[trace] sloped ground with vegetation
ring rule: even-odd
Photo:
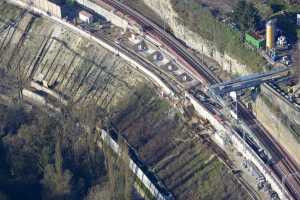
[[[208,2],[205,0],[193,0],[188,2],[173,0],[171,2],[175,11],[178,13],[181,19],[191,19],[189,20],[178,20],[184,25],[207,40],[213,42],[220,52],[225,52],[243,64],[247,65],[250,72],[264,71],[265,69],[266,62],[263,57],[258,54],[256,50],[252,50],[249,46],[245,44],[244,37],[244,33],[264,29],[266,21],[272,18],[276,18],[277,22],[277,27],[282,30],[288,41],[292,46],[292,64],[297,72],[299,71],[298,67],[299,63],[298,57],[299,51],[296,43],[299,37],[300,30],[296,23],[296,16],[300,11],[300,5],[296,3],[287,3],[287,1],[281,0],[274,0],[266,1],[254,0],[224,1],[213,0]],[[231,11],[228,11],[228,7],[230,7]]]
[[[262,71],[264,66],[267,62],[254,50],[250,49],[245,46],[243,39],[243,35],[238,31],[234,29],[226,24],[222,22],[217,20],[212,10],[205,4],[200,3],[199,0],[184,1],[176,0],[170,1],[172,5],[174,10],[178,15],[178,23],[180,23],[194,32],[199,34],[202,38],[213,43],[217,47],[218,51],[223,53],[225,52],[229,55],[236,59],[243,64],[245,64],[249,67],[249,71],[257,72],[258,71]],[[154,15],[150,8],[141,1],[124,1],[129,5],[134,8],[144,13],[152,19],[157,23],[163,25],[160,18]],[[223,0],[222,3],[216,3],[219,4],[224,4]]]
[[[180,199],[248,199],[248,195],[236,181],[230,169],[220,161],[219,157],[227,159],[207,137],[213,132],[209,125],[196,129],[187,124],[186,120],[178,110],[171,107],[169,102],[160,98],[151,82],[119,57],[110,53],[101,47],[52,22],[6,4],[0,4],[0,25],[3,29],[0,34],[0,62],[1,66],[0,95],[1,160],[0,165],[0,187],[1,195],[13,200],[18,199],[85,199],[89,200],[102,199],[133,199],[135,195],[132,190],[132,177],[126,173],[128,169],[108,153],[95,147],[94,141],[97,137],[95,130],[96,121],[112,122],[136,150],[142,159],[176,197]],[[27,88],[31,79],[42,79],[53,90],[65,97],[70,103],[60,114],[38,109],[25,103],[20,92],[23,88]],[[14,21],[15,27],[6,25],[9,20]]]
[[[36,107],[29,107],[22,102],[12,104],[4,104],[0,103],[0,124],[1,130],[0,153],[0,194],[1,200],[28,199],[84,199],[89,200],[108,199],[138,199],[133,190],[133,178],[124,164],[116,158],[112,157],[107,149],[102,150],[97,147],[95,142],[98,135],[94,132],[86,131],[81,125],[86,121],[81,117],[89,115],[90,120],[98,115],[95,109],[74,110],[66,109],[64,114],[52,114],[51,116],[43,110],[41,110]]]
[[[232,11],[238,10],[237,6],[238,0],[230,1],[208,0],[193,0],[189,1],[171,0],[173,8],[179,16],[178,22],[198,34],[203,38],[213,43],[220,52],[225,52],[232,57],[236,59],[243,64],[247,65],[249,71],[252,72],[263,71],[266,64],[266,61],[254,50],[245,45],[244,40],[243,32],[252,31],[251,29],[247,29],[240,31],[234,26],[238,26],[240,21],[247,14],[241,9],[242,14],[238,14],[237,21],[232,19],[228,21],[228,17],[232,17]],[[297,11],[299,12],[299,6],[294,4],[290,5],[283,0],[273,0],[265,2],[258,0],[249,0],[249,5],[253,5],[262,21],[257,23],[256,26],[250,28],[260,28],[264,27],[264,22],[272,17],[276,16],[279,17],[279,27],[286,32],[291,43],[294,43],[299,30],[296,26],[295,20]],[[160,25],[164,26],[163,20],[153,12],[144,2],[136,0],[130,1],[123,0],[124,2],[133,8],[140,11]],[[252,19],[245,19],[244,23],[251,23]],[[253,16],[253,10],[249,10],[249,15]],[[280,17],[282,11],[286,11],[286,14]],[[221,21],[226,18],[226,23]],[[235,25],[229,24],[233,21]]]
[[[243,64],[247,65],[250,71],[255,72],[263,70],[263,66],[267,63],[257,52],[246,47],[243,40],[243,35],[238,31],[231,27],[227,24],[217,20],[211,11],[206,7],[200,4],[195,0],[190,1],[186,4],[182,1],[173,0],[171,2],[175,11],[177,12],[181,19],[189,19],[187,20],[183,20],[182,23],[191,30],[199,34],[203,38],[207,40],[212,42],[217,48],[220,52],[225,52],[229,55],[236,59]]]
[[[180,23],[184,25],[185,30],[192,30],[196,33],[199,33],[199,41],[203,38],[211,41],[218,46],[219,50],[228,52],[231,56],[246,64],[247,68],[247,72],[250,67],[252,71],[269,70],[265,62],[256,52],[256,50],[251,50],[244,44],[242,34],[237,28],[242,23],[247,24],[250,20],[245,20],[251,13],[246,15],[240,10],[252,10],[253,8],[249,9],[249,5],[255,8],[259,15],[260,23],[256,24],[257,28],[263,29],[266,21],[272,18],[277,18],[277,27],[283,31],[292,47],[289,53],[291,53],[292,67],[298,80],[300,68],[299,60],[299,27],[296,23],[296,14],[300,12],[299,4],[289,0],[290,4],[283,0],[277,0],[263,1],[257,0],[239,1],[199,0],[183,1],[171,0],[167,1],[149,0],[141,1],[137,0],[129,1],[124,0],[129,6],[137,10],[163,27],[163,23],[154,16],[156,14],[164,18],[163,20],[170,22],[175,33],[182,33],[182,27],[177,29],[176,23]],[[270,108],[274,111],[269,114],[263,113],[256,115],[258,119],[278,141],[283,146],[296,158],[297,152],[299,148],[299,125],[297,121],[293,119],[298,117],[292,111],[287,113],[284,109],[278,109],[280,104],[283,103],[281,99],[274,96],[261,98],[262,103],[254,102],[250,101],[256,108],[252,110],[257,113]],[[197,34],[191,36],[188,34],[178,34],[182,40],[192,46],[198,38]],[[209,61],[207,66],[212,66],[213,72],[218,67],[218,63]],[[271,128],[268,122],[273,121],[274,118],[278,120],[278,124],[274,125],[275,128]],[[230,76],[219,76],[227,80],[238,74],[230,74]],[[248,4],[247,9],[243,6],[246,1],[253,4]],[[239,11],[233,16],[229,10]],[[158,12],[157,10],[162,11],[162,5],[164,5],[166,12]],[[201,54],[201,45],[196,50]],[[280,130],[284,130],[285,137],[278,137],[284,133]],[[292,146],[288,141],[294,141]],[[237,2],[245,2],[238,5]],[[296,83],[299,84],[294,88],[298,88],[300,83]],[[168,32],[173,32],[169,28]],[[203,56],[199,54],[199,59]],[[206,59],[203,63],[207,64]],[[160,2],[169,2],[164,4]]]
[[[196,127],[186,122],[190,120],[187,116],[183,118],[182,115],[172,108],[165,102],[153,97],[149,90],[141,99],[132,98],[129,104],[121,114],[114,119],[120,132],[126,137],[131,145],[136,149],[140,156],[150,168],[164,183],[178,199],[249,199],[249,197],[238,184],[232,173],[219,159],[229,159],[209,139],[209,134],[213,133],[209,126]],[[195,124],[202,124],[198,122]],[[145,89],[141,91],[145,92]]]

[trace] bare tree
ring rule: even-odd
[[[120,164],[120,169],[121,167],[120,173],[121,171],[121,176],[123,176],[124,182],[124,199],[127,200],[131,200],[132,198],[132,196],[133,180],[132,174],[130,168],[130,159],[128,147],[127,143],[124,141],[120,141],[120,145],[122,154],[122,160]]]
[[[44,171],[44,176],[41,182],[46,190],[46,197],[51,198],[61,198],[67,196],[71,191],[71,184],[70,184],[72,176],[71,172],[68,170],[63,171],[63,161],[61,147],[63,138],[63,134],[58,129],[57,132],[57,140],[55,146],[55,161],[54,165],[50,164],[47,165]]]
[[[106,189],[107,186],[105,185],[94,185],[96,186],[92,186],[89,191],[86,197],[85,196],[85,200],[109,200],[109,191],[107,190]]]

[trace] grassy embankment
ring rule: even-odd
[[[200,35],[204,39],[213,43],[216,47],[219,52],[225,53],[232,57],[236,59],[243,64],[247,65],[249,71],[255,72],[263,70],[263,66],[267,63],[257,52],[246,47],[243,39],[243,35],[239,31],[235,30],[228,25],[222,22],[218,21],[209,9],[201,5],[194,0],[193,0],[186,4],[183,1],[173,0],[172,3],[174,9],[178,14],[180,18],[186,20],[180,20],[181,23],[186,26],[191,30]]]
[[[218,155],[213,149],[214,144],[210,143],[209,140],[193,137],[197,134],[206,134],[207,128],[202,127],[202,130],[196,130],[188,125],[185,118],[173,108],[165,101],[155,97],[152,90],[145,88],[137,92],[137,96],[133,96],[114,119],[115,123],[122,134],[137,151],[140,157],[159,178],[175,196],[178,199],[196,198],[211,199],[247,199],[248,197],[246,193],[236,181],[229,169],[217,159]]]

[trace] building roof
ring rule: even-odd
[[[78,13],[81,15],[83,15],[89,18],[93,17],[94,16],[90,13],[84,10],[83,10]]]
[[[264,39],[262,35],[261,35],[257,32],[249,32],[248,35],[249,35],[256,39],[257,40],[263,40]]]

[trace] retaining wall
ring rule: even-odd
[[[280,109],[282,113],[288,113],[287,118],[288,116],[289,120],[298,124],[300,124],[300,108],[297,108],[296,105],[293,104],[286,99],[277,92],[270,86],[266,84],[264,84],[261,88],[261,92],[270,99],[276,99],[271,103],[276,107]]]
[[[129,159],[129,166],[131,170],[137,177],[146,187],[148,189],[155,199],[160,200],[170,200],[175,199],[171,196],[173,195],[167,196],[163,195],[151,181],[140,167],[130,158]],[[122,156],[122,152],[120,147],[118,143],[114,141],[112,137],[106,131],[102,129],[101,132],[101,138],[106,144],[110,146],[110,147],[118,156]],[[103,145],[99,142],[98,141],[98,146],[100,147]]]
[[[152,182],[145,173],[135,162],[135,161],[130,158],[129,159],[129,166],[131,170],[149,191],[152,194],[155,199],[160,200],[172,200],[174,199],[172,195],[170,194],[167,196],[161,193],[157,187]],[[54,110],[59,112],[60,110],[59,108],[54,106],[51,104],[47,103],[47,102],[46,98],[32,91],[24,88],[22,92],[24,96],[30,100],[40,105],[49,107],[50,108]],[[101,137],[102,141],[106,143],[113,151],[115,153],[119,156],[123,156],[123,153],[119,145],[105,130],[101,129],[100,131],[101,133]],[[96,144],[101,148],[102,146],[101,142],[100,141]],[[58,97],[57,100],[61,100],[61,97]],[[47,91],[53,92],[55,92],[49,89]],[[42,91],[45,91],[42,89],[41,87]]]
[[[258,156],[248,145],[243,145],[245,144],[241,137],[235,131],[230,128],[230,125],[225,122],[220,122],[196,99],[190,94],[186,93],[186,97],[190,100],[198,114],[202,117],[206,119],[213,125],[217,132],[214,136],[216,140],[215,140],[221,148],[224,146],[223,138],[225,133],[229,137],[234,147],[245,157],[249,160],[253,162],[258,169],[265,175],[266,179],[271,185],[272,189],[277,192],[280,198],[284,200],[293,199],[282,185],[280,181],[276,176],[264,162]]]
[[[55,98],[61,103],[64,105],[67,105],[68,104],[67,100],[66,100],[60,95],[56,92],[39,84],[33,81],[31,81],[30,84],[31,87],[36,89],[40,91],[42,91],[50,95]]]
[[[174,96],[174,92],[170,89],[168,85],[164,83],[162,79],[154,74],[153,72],[146,68],[138,62],[135,60],[131,58],[124,52],[120,46],[116,44],[112,45],[112,42],[108,43],[108,41],[104,41],[103,39],[97,38],[86,32],[69,23],[54,16],[48,16],[46,12],[36,8],[32,7],[31,8],[32,10],[37,13],[47,16],[55,22],[58,23],[62,24],[69,28],[70,30],[80,34],[82,36],[90,40],[92,40],[100,45],[113,53],[121,57],[128,62],[134,67],[141,72],[146,75],[146,77],[151,79],[156,85],[160,87],[164,94],[168,96]],[[23,7],[27,7],[27,5],[19,0],[8,0],[8,2],[14,3],[18,5]]]
[[[201,117],[208,119],[210,123],[214,126],[217,131],[217,134],[215,134],[216,140],[221,147],[224,145],[221,134],[223,133],[229,136],[232,142],[236,149],[256,165],[261,172],[266,176],[267,181],[271,184],[272,188],[276,191],[281,199],[292,199],[281,185],[279,180],[273,174],[269,169],[249,146],[244,147],[244,143],[237,133],[232,130],[228,124],[219,122],[212,113],[211,113],[202,105],[190,94],[186,93],[185,97],[188,97],[198,113]],[[96,38],[85,32],[66,22],[59,19],[60,18],[50,17],[60,23],[64,24],[70,29],[79,33],[83,36],[95,41],[102,46],[112,52],[121,56],[121,57],[129,62],[138,69],[143,72],[153,80],[156,84],[160,86],[163,91],[170,95],[174,95],[174,92],[157,76],[149,70],[145,68],[132,58],[127,55],[114,46],[111,45],[100,39]],[[145,179],[145,184],[144,181],[144,173],[138,168],[133,164],[131,164],[131,169],[136,172],[138,176],[145,185],[153,195],[158,195],[157,190],[154,186],[149,179]],[[119,148],[115,142],[110,137],[109,141],[110,146],[119,154]],[[44,12],[34,8],[35,11],[45,15],[48,15]],[[9,0],[12,2],[16,3],[20,5],[20,1],[16,0]],[[104,132],[103,137],[106,136]]]
[[[115,14],[113,8],[112,10],[108,10],[102,7],[91,1],[83,0],[76,0],[76,2],[92,10],[100,15],[104,17],[109,21],[119,27],[123,28],[124,30],[128,28],[129,24],[127,20],[123,17],[125,16],[119,16]]]

